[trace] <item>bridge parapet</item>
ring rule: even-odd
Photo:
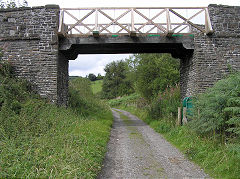
[[[197,31],[205,34],[209,34],[213,33],[210,19],[208,9],[207,7],[158,7],[145,7],[143,8],[62,8],[60,14],[59,34],[66,36],[82,36],[91,35],[95,36],[104,35],[128,35],[132,36],[141,35],[162,35],[171,36],[174,34],[187,34],[192,33]]]

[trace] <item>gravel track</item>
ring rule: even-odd
[[[105,157],[102,170],[97,179],[104,179],[111,178],[115,179],[120,178],[136,178],[140,179],[145,178],[210,178],[200,168],[188,160],[174,147],[159,134],[157,133],[142,121],[130,113],[119,109],[113,109],[114,122],[109,143],[108,144],[108,151]]]

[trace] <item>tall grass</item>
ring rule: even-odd
[[[0,178],[91,178],[95,178],[100,170],[106,149],[112,122],[112,115],[108,107],[101,102],[90,93],[91,90],[89,85],[85,85],[87,82],[81,79],[71,82],[70,87],[70,105],[69,109],[57,107],[32,92],[30,87],[26,81],[15,78],[12,74],[11,66],[1,63],[0,68],[0,162]]]

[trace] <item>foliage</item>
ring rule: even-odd
[[[103,80],[104,76],[103,76],[99,73],[98,72],[97,79],[98,80]]]
[[[219,81],[211,88],[210,88],[203,94],[199,96],[195,102],[195,118],[199,119],[191,121],[191,127],[197,132],[202,135],[207,135],[217,137],[218,135],[222,137],[231,135],[240,136],[240,99],[240,72],[235,74],[231,75],[227,78]],[[197,110],[199,110],[200,115],[198,116]]]
[[[70,82],[69,93],[70,91],[69,98],[69,106],[77,113],[85,116],[97,113],[99,110],[103,110],[103,111],[108,109],[108,107],[102,102],[94,96],[91,88],[91,84],[89,80],[85,78],[80,77],[71,81]]]
[[[95,178],[100,170],[106,149],[106,147],[109,137],[112,121],[112,116],[108,107],[100,102],[97,98],[93,97],[88,83],[89,81],[85,79],[78,79],[70,83],[70,94],[71,98],[69,102],[71,107],[67,109],[58,107],[50,103],[46,100],[41,99],[38,95],[34,94],[26,81],[15,78],[11,72],[12,70],[11,66],[5,62],[1,62],[0,71],[0,98],[1,102],[0,115],[0,178]]]
[[[4,0],[0,0],[0,8],[12,8],[23,7],[27,7],[28,5],[28,4],[27,0],[23,0],[21,3],[19,0],[16,2],[16,0],[6,0],[8,1]]]
[[[91,81],[96,81],[97,79],[96,75],[95,75],[92,73],[91,72],[88,76],[88,79]]]
[[[105,69],[106,74],[103,80],[102,93],[103,97],[107,99],[110,99],[127,94],[129,94],[133,92],[131,88],[131,84],[129,80],[126,77],[128,71],[127,70],[127,64],[123,60],[115,62],[116,61],[114,61],[106,65]]]
[[[178,85],[174,86],[176,87],[167,88],[164,92],[160,92],[158,96],[155,98],[153,100],[150,106],[148,113],[149,114],[151,118],[156,119],[160,119],[158,118],[164,119],[168,119],[168,121],[174,125],[176,124],[177,115],[178,109],[181,105],[180,100],[181,102],[180,91],[180,86]]]
[[[122,98],[112,99],[108,101],[108,102],[111,107],[119,107],[121,104],[121,106],[132,105],[137,104],[138,100],[140,97],[141,96],[136,93],[133,93],[133,94],[126,96],[120,97]]]
[[[173,58],[168,54],[139,54],[134,56],[137,60],[138,62],[137,66],[135,61],[134,63],[136,66],[135,74],[136,76],[136,91],[143,97],[147,100],[150,101],[161,92],[163,92],[167,87],[176,85],[179,81],[180,76],[179,73],[179,61]]]

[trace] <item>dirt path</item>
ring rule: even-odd
[[[112,179],[121,178],[158,178],[204,178],[208,177],[201,169],[186,159],[184,157],[180,152],[146,124],[130,113],[122,110],[114,109],[113,112],[114,118],[114,122],[110,140],[108,146],[108,151],[106,155],[102,171],[98,177],[99,179],[114,178]]]

